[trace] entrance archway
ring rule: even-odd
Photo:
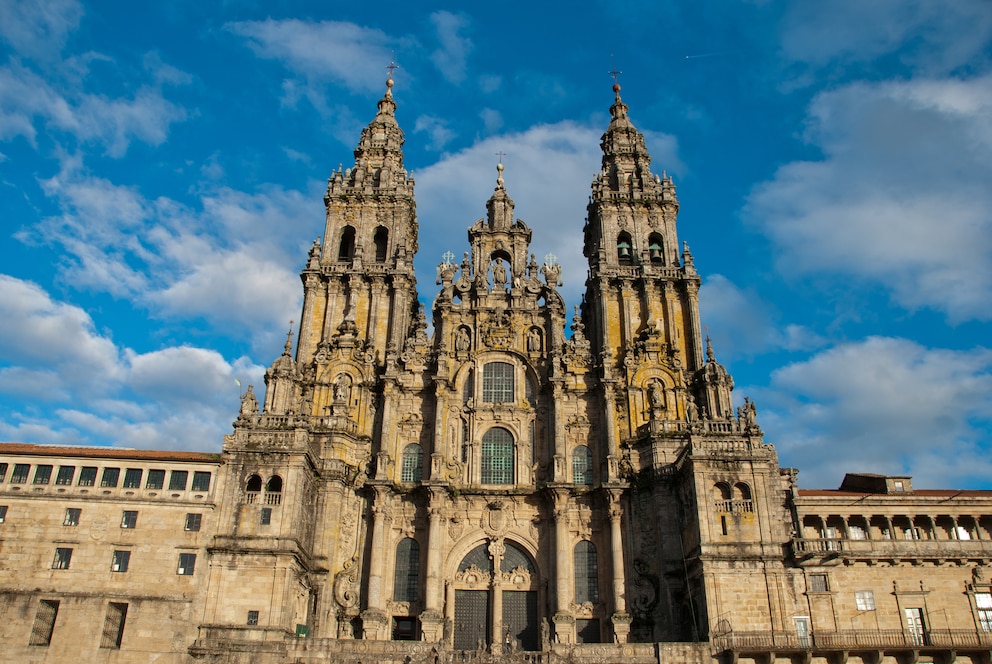
[[[453,645],[456,650],[475,650],[498,643],[502,651],[519,650],[534,651],[540,649],[538,581],[535,565],[529,555],[515,543],[503,540],[495,540],[479,544],[462,559],[454,579],[454,622]]]

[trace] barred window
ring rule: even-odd
[[[161,490],[164,485],[165,475],[166,471],[159,469],[153,469],[148,471],[147,481],[145,487],[147,489],[156,489]]]
[[[120,468],[109,467],[104,469],[100,485],[101,487],[116,488],[118,485],[120,473]]]
[[[481,480],[483,484],[512,484],[514,480],[514,441],[510,432],[502,428],[491,428],[482,438],[482,455]]]
[[[401,482],[418,482],[422,481],[423,467],[423,448],[418,444],[414,443],[406,446],[402,454],[401,477]]]
[[[29,640],[29,645],[42,646],[46,646],[50,645],[59,608],[59,600],[40,600],[39,606],[36,615]]]
[[[397,602],[413,602],[419,598],[419,544],[414,538],[404,538],[397,544],[393,596],[393,600]]]
[[[593,485],[592,460],[592,453],[590,447],[581,445],[576,447],[573,453],[573,483],[581,485]]]
[[[82,467],[79,477],[78,486],[94,486],[96,481],[98,467]]]
[[[823,574],[812,574],[809,578],[809,592],[828,592],[828,588],[827,575]]]
[[[128,468],[125,472],[123,487],[126,488],[140,488],[143,473],[143,469]]]
[[[188,471],[182,470],[173,470],[170,477],[169,490],[178,491],[185,491],[188,479]]]
[[[126,603],[121,603],[111,602],[108,606],[100,648],[113,649],[120,649],[122,641],[128,606]]]
[[[8,468],[8,463],[0,463],[0,483],[4,480],[6,476]]]
[[[35,484],[49,484],[53,469],[53,465],[37,465],[33,482]]]
[[[260,514],[260,525],[271,525],[272,508],[266,507],[262,507]]]
[[[252,626],[258,625],[259,615],[259,611],[255,610],[249,610],[247,613],[247,625]]]
[[[583,540],[576,544],[574,551],[575,600],[578,605],[587,602],[595,603],[599,602],[598,591],[598,564],[595,545],[591,541]]]
[[[15,464],[14,468],[11,474],[10,481],[11,484],[21,484],[26,483],[30,469],[30,464]]]
[[[512,403],[514,399],[514,368],[511,364],[500,362],[493,362],[485,365],[483,369],[483,401],[487,403]]]
[[[194,471],[191,489],[194,491],[209,491],[211,476],[211,472],[198,471]]]
[[[60,466],[58,472],[56,480],[56,485],[71,485],[75,474],[75,466]]]

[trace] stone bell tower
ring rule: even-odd
[[[628,106],[621,100],[618,83],[614,85],[615,100],[610,110],[612,119],[600,142],[603,152],[601,172],[594,177],[584,234],[584,250],[590,269],[583,309],[593,349],[602,366],[604,408],[618,415],[608,433],[612,449],[653,421],[685,421],[695,407],[688,391],[687,378],[704,364],[698,309],[699,280],[687,247],[680,258],[676,222],[679,204],[671,177],[653,174],[643,136],[628,119]]]

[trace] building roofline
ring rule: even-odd
[[[947,498],[964,497],[987,497],[992,498],[992,490],[968,490],[946,489],[915,489],[906,492],[880,493],[857,491],[845,491],[834,489],[798,489],[799,498],[811,497],[881,497],[888,499],[899,497],[905,498],[920,497],[943,497]]]
[[[221,463],[221,453],[214,453],[175,451],[143,450],[124,448],[85,446],[63,446],[0,442],[0,455],[93,458],[204,463]]]

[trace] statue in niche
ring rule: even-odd
[[[507,275],[506,268],[501,258],[497,256],[495,263],[492,268],[494,287],[498,289],[505,289],[505,285],[507,281]]]
[[[531,328],[527,342],[527,348],[529,352],[539,352],[541,349],[541,336],[540,331],[536,328]]]
[[[334,384],[333,395],[335,403],[349,403],[351,387],[350,380],[346,374],[342,373],[337,378]]]
[[[467,330],[463,327],[458,330],[456,335],[455,346],[456,351],[465,351],[469,350],[471,343],[471,339]]]
[[[664,409],[664,391],[661,382],[656,380],[652,382],[649,388],[649,399],[650,405],[653,410]]]

